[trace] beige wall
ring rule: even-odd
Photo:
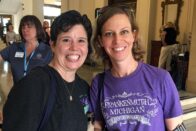
[[[162,11],[161,4],[162,0],[157,0],[156,7],[156,15],[155,13],[156,17],[156,21],[155,19],[156,23],[155,21],[155,28],[154,26],[155,32],[153,41],[154,40],[160,40],[159,32],[160,28],[162,25]]]
[[[19,24],[22,17],[26,15],[33,15],[37,16],[40,20],[41,21],[43,21],[44,17],[43,14],[43,10],[44,0],[21,0],[22,4],[23,3],[21,7],[17,13],[12,15],[14,16],[14,30],[17,34],[18,32]]]
[[[138,0],[137,2],[136,19],[137,23],[139,27],[139,39],[143,49],[148,52],[149,48],[148,44],[149,42],[149,37],[150,33],[149,35],[150,16],[149,18],[150,12],[150,6],[151,0]],[[149,53],[146,53],[144,57],[144,61],[146,62],[148,61],[147,58],[147,54]]]
[[[196,56],[196,12],[195,11],[193,15],[193,19],[192,24],[193,22],[192,30],[192,38],[191,42],[190,55],[189,69],[188,74],[187,85],[187,89],[188,91],[196,93],[196,60],[195,62]],[[196,1],[194,4],[194,10],[196,10]]]
[[[33,9],[33,5],[32,7],[33,3],[33,0],[27,0],[29,1],[25,0],[22,0],[23,5],[22,16],[30,14],[32,14]]]
[[[44,0],[33,0],[33,4],[31,5],[33,5],[32,14],[38,17],[41,22],[44,20],[44,16],[43,13],[44,15],[43,8],[44,4]]]
[[[80,0],[81,4],[80,2],[80,12],[83,14],[87,14],[90,19],[93,24],[95,19],[94,16],[95,2],[94,0],[85,0],[85,2],[84,2]],[[93,6],[90,6],[91,5]]]
[[[95,18],[95,10],[96,8],[100,8],[107,4],[107,0],[68,0],[66,1],[62,1],[61,4],[61,11],[63,12],[65,11],[74,9],[80,11],[82,15],[83,14],[87,14],[91,21],[94,26]]]
[[[87,14],[91,21],[95,20],[94,19],[93,16],[94,18],[93,10],[94,12],[94,1],[92,0],[87,0],[83,1],[79,0],[68,0],[66,1],[62,1],[61,11],[63,12],[69,10],[75,10],[80,11],[81,14]]]

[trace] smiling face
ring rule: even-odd
[[[75,25],[67,32],[63,32],[58,35],[57,37],[56,44],[52,43],[52,49],[54,53],[54,56],[53,61],[56,68],[65,70],[70,71],[77,71],[78,68],[81,67],[85,60],[87,56],[88,50],[88,44],[87,35],[83,26],[81,25]]]
[[[100,38],[100,42],[102,47],[103,47],[110,58],[111,60],[111,62],[119,62],[133,59],[132,50],[134,40],[134,36],[132,32],[132,28],[130,22],[128,18],[125,14],[116,14],[107,20],[104,24],[102,28],[102,34]]]

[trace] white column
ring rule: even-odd
[[[32,14],[38,17],[41,22],[44,20],[43,8],[44,4],[44,0],[33,0],[33,5],[32,3],[33,7],[32,10]]]
[[[36,16],[41,20],[39,21],[43,21],[44,17],[43,12],[44,0],[22,0],[22,16],[29,15],[34,15]]]
[[[22,0],[22,16],[28,15],[32,15],[32,9],[33,7],[32,4],[33,6],[32,1],[34,0]]]

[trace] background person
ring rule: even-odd
[[[10,24],[6,27],[8,27],[6,35],[6,42],[7,46],[12,44],[17,41],[17,36],[13,29],[14,29],[12,24]]]
[[[48,21],[44,21],[43,23],[43,27],[46,37],[46,41],[44,42],[48,45],[49,45],[50,37],[50,29],[49,22]]]
[[[92,33],[92,27],[90,21],[86,15],[81,16],[79,12],[73,10],[63,13],[55,19],[51,27],[51,47],[54,54],[53,58],[50,63],[50,64],[44,67],[40,67],[36,68],[29,73],[26,77],[17,83],[11,90],[7,101],[4,107],[3,112],[4,117],[3,124],[3,130],[8,131],[36,131],[40,122],[43,118],[44,110],[47,103],[50,98],[54,98],[54,103],[50,104],[51,110],[50,114],[48,114],[48,118],[44,127],[42,130],[47,131],[87,131],[87,116],[86,114],[88,110],[88,96],[89,86],[86,81],[82,79],[76,74],[77,70],[81,67],[85,60],[87,56],[88,52],[88,48]],[[52,95],[51,84],[52,80],[55,84],[55,89],[56,93]]]
[[[179,99],[179,95],[170,75],[167,71],[151,66],[140,61],[141,55],[141,51],[137,42],[137,36],[138,28],[135,23],[133,15],[125,7],[117,6],[105,7],[101,10],[101,14],[98,18],[94,43],[98,48],[100,53],[103,57],[104,61],[107,61],[109,69],[105,70],[103,75],[99,74],[93,79],[91,89],[90,87],[91,108],[94,114],[94,123],[95,131],[99,131],[105,127],[110,131],[118,130],[119,131],[158,131],[173,130],[182,123],[182,110]],[[104,80],[100,84],[100,79]]]
[[[163,47],[162,45],[161,49],[159,59],[158,67],[165,69],[170,72],[171,72],[171,65],[172,55],[176,54],[178,50],[178,45],[176,40],[177,36],[177,32],[174,26],[170,23],[169,25],[169,23],[165,25],[161,33],[161,38]]]
[[[18,81],[28,73],[30,72],[30,70],[38,66],[43,66],[49,63],[52,57],[52,53],[50,47],[43,43],[44,40],[45,42],[45,34],[42,27],[41,23],[37,17],[33,15],[26,15],[21,19],[19,27],[19,33],[21,37],[22,41],[23,42],[18,43],[14,43],[0,51],[0,61],[7,61],[10,63],[14,84]]]

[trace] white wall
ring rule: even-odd
[[[13,14],[13,18],[14,30],[17,34],[18,32],[19,24],[22,17],[26,15],[33,15],[37,16],[40,20],[41,21],[43,21],[43,0],[21,0],[21,4],[22,2],[20,9],[19,7],[19,11],[15,14]]]
[[[20,8],[20,10],[15,14],[13,16],[14,20],[13,18],[14,31],[18,34],[20,32],[18,32],[20,20],[22,17],[22,8]]]

